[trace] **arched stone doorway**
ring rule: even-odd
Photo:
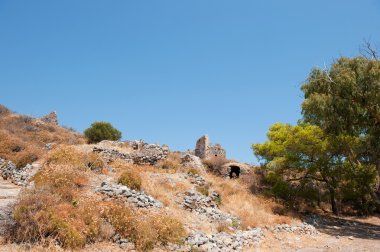
[[[231,165],[233,166],[230,166],[230,171],[229,176],[231,179],[234,178],[239,178],[240,174],[241,170],[240,172],[240,167],[235,165]]]

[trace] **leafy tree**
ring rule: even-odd
[[[343,193],[345,191],[349,194],[354,195],[363,201],[368,206],[371,198],[370,192],[373,185],[376,174],[375,170],[369,166],[362,165],[359,167],[351,163],[342,152],[343,149],[355,149],[358,144],[355,138],[347,136],[342,136],[338,138],[327,135],[319,126],[303,124],[295,126],[278,123],[271,127],[267,135],[269,140],[262,144],[255,144],[252,146],[255,154],[265,164],[267,168],[279,178],[275,182],[273,189],[278,191],[278,195],[291,193],[289,187],[297,187],[305,190],[305,185],[310,184],[314,185],[318,184],[322,185],[324,190],[328,193],[332,209],[335,214],[339,214],[339,202],[345,199]],[[290,186],[287,188],[284,182],[288,182]]]
[[[305,99],[302,105],[303,121],[320,126],[327,134],[336,136],[343,135],[347,135],[360,138],[361,147],[352,152],[351,159],[354,155],[358,164],[374,164],[380,173],[380,60],[370,59],[364,57],[348,58],[342,57],[333,64],[330,69],[313,69],[306,83],[301,87],[305,95]]]
[[[96,122],[92,123],[91,127],[85,130],[84,134],[88,139],[90,143],[95,143],[99,142],[103,140],[111,140],[115,141],[120,139],[122,135],[120,131],[113,127],[110,123],[106,122]]]
[[[360,144],[356,149],[350,149],[346,155],[357,167],[363,166],[374,165],[380,175],[380,60],[378,60],[375,53],[371,51],[374,56],[370,58],[363,57],[347,58],[342,57],[333,64],[330,69],[313,69],[306,83],[301,87],[305,95],[305,99],[302,105],[302,110],[304,121],[310,123],[320,126],[327,134],[336,136],[345,135],[355,137]],[[373,197],[377,199],[379,207],[380,184],[377,184],[377,195],[373,192]]]

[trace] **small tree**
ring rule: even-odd
[[[92,123],[91,127],[85,130],[84,133],[85,137],[89,139],[89,143],[95,143],[99,142],[103,140],[111,140],[115,141],[120,139],[122,135],[122,133],[111,125],[110,123],[106,122],[96,122]]]

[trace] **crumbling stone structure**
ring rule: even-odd
[[[202,159],[209,159],[215,157],[221,157],[225,158],[226,156],[226,151],[219,144],[213,145],[210,144],[210,141],[208,135],[204,135],[197,141],[195,151],[195,155]]]
[[[52,112],[46,115],[41,118],[42,121],[48,123],[55,125],[58,125],[58,117],[56,112]]]

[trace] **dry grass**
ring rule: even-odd
[[[49,165],[67,165],[74,166],[78,168],[88,168],[94,171],[97,171],[105,173],[105,169],[106,165],[99,155],[93,152],[87,152],[81,151],[73,146],[63,145],[59,145],[54,148],[49,154],[46,159],[46,163]]]
[[[52,193],[56,194],[65,199],[69,201],[72,201],[76,199],[80,193],[81,189],[88,184],[88,175],[86,170],[77,168],[69,165],[59,165],[61,166],[53,165],[49,165],[51,166],[46,166],[37,173],[33,178],[36,187],[39,188],[47,187]]]
[[[42,188],[25,191],[16,205],[13,212],[13,216],[16,223],[8,235],[8,240],[14,242],[27,242],[44,244],[53,239],[57,240],[63,248],[78,248],[82,247],[88,242],[95,241],[99,235],[101,219],[98,205],[91,201],[83,199],[76,205],[63,200],[49,190]]]
[[[175,178],[176,174],[158,174],[147,172],[143,172],[140,174],[142,178],[142,188],[149,194],[161,202],[166,206],[170,206],[172,208],[176,208],[177,204],[173,200],[176,194],[183,192],[190,189],[191,185],[187,182],[183,181],[179,181]],[[172,175],[174,178],[171,178]]]
[[[185,229],[180,221],[162,213],[156,213],[140,212],[133,210],[122,203],[109,202],[103,213],[104,217],[110,222],[117,232],[123,237],[131,239],[134,243],[137,249],[141,251],[146,251],[154,248],[155,244],[159,243],[164,245],[169,242],[174,243],[180,243],[186,234]]]
[[[213,172],[218,173],[218,171],[220,171],[222,166],[228,161],[226,158],[219,156],[217,157],[213,157],[209,159],[203,161],[203,164],[207,167],[209,171]]]
[[[42,150],[20,140],[20,139],[13,135],[8,134],[6,131],[0,130],[0,157],[4,158],[8,160],[12,160],[16,165],[16,166],[20,168],[25,166],[26,164],[30,163],[30,164],[37,160],[41,156]]]
[[[243,228],[248,226],[252,227],[270,224],[287,223],[291,222],[293,218],[286,216],[282,216],[274,214],[274,211],[281,206],[266,198],[254,195],[249,190],[249,185],[244,184],[239,180],[227,180],[211,174],[207,175],[207,179],[212,185],[215,190],[220,194],[222,203],[220,207],[224,210],[229,212],[237,216],[241,219]]]
[[[46,143],[58,143],[56,144],[64,143],[69,144],[84,143],[84,138],[78,133],[65,129],[61,127],[45,123],[39,120],[27,116],[11,113],[8,109],[1,105],[0,106],[0,157],[14,161],[18,167],[26,166],[25,165],[43,157],[46,151],[43,149]]]
[[[172,170],[176,171],[181,168],[181,154],[177,152],[170,152],[167,158],[167,159],[160,160],[156,165],[158,167],[164,169]]]
[[[118,183],[127,186],[132,189],[136,190],[140,190],[141,188],[142,181],[141,177],[138,172],[131,170],[125,170],[120,176],[118,180]]]

